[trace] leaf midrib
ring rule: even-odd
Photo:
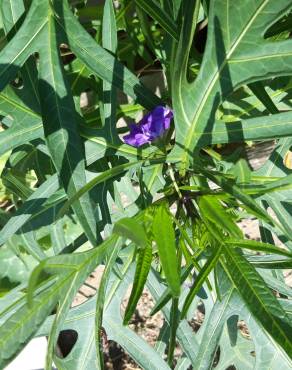
[[[46,25],[48,23],[48,19],[46,19],[40,26],[32,36],[29,40],[17,54],[12,58],[10,62],[1,72],[0,77],[7,72],[7,71],[13,63],[13,62],[19,58],[19,57],[23,52],[23,51],[29,47],[40,32]]]
[[[24,321],[28,321],[31,317],[35,315],[35,311],[37,312],[41,304],[43,304],[43,306],[49,302],[51,297],[55,294],[58,289],[60,290],[66,283],[72,279],[71,277],[75,274],[77,275],[88,265],[89,265],[91,260],[96,258],[96,257],[101,251],[102,246],[98,247],[100,248],[96,248],[92,254],[89,254],[89,257],[85,259],[82,263],[78,265],[76,269],[69,273],[63,280],[61,279],[59,285],[57,285],[57,281],[55,286],[59,288],[49,290],[44,297],[43,301],[37,304],[34,304],[30,311],[27,314],[24,319]],[[14,325],[14,330],[10,330],[8,335],[4,339],[0,338],[0,348],[2,347],[3,343],[5,343],[11,336],[15,336],[15,334],[19,327],[22,327],[23,321],[21,322],[17,322],[15,326]],[[113,238],[108,238],[107,243],[103,246],[105,250],[107,245]]]
[[[226,313],[225,311],[228,307],[231,299],[234,293],[235,289],[236,288],[231,288],[226,299],[226,301],[223,308],[220,310],[223,312],[221,312],[217,321],[218,322],[223,319]],[[208,343],[210,343],[213,337],[215,331],[217,327],[217,324],[216,327],[213,328],[212,333],[208,332],[207,339],[208,337]],[[204,358],[206,353],[208,349],[208,346],[206,345],[205,349],[202,354],[201,358]],[[224,325],[223,323],[222,326]]]
[[[31,77],[30,69],[28,67],[26,63],[24,66],[24,67],[27,72],[28,75],[30,80],[31,80],[31,85],[33,89],[35,96],[35,97],[39,104],[40,103],[38,93],[37,95],[37,90],[35,88],[35,84],[34,86],[33,79]],[[12,15],[12,17],[14,25],[15,32],[19,31],[18,30],[17,25],[17,20],[15,16],[13,4],[13,0],[10,0],[9,3]]]
[[[277,328],[282,335],[285,340],[288,344],[291,343],[289,339],[286,335],[281,326],[279,326],[277,320],[276,321],[274,317],[266,308],[266,306],[262,300],[260,296],[258,296],[257,292],[253,287],[253,286],[246,277],[244,273],[239,274],[241,275],[241,276],[244,280],[246,284],[260,303],[262,308],[271,321]],[[227,253],[229,257],[232,261],[238,271],[241,271],[241,269],[237,262],[236,258],[233,257],[233,253],[237,253],[235,252],[230,252],[229,248],[225,246],[225,253]],[[232,281],[235,287],[236,287],[236,285],[233,278],[228,271],[228,275],[229,277]],[[227,266],[224,270],[226,271]],[[285,313],[285,312],[286,311],[282,312]],[[280,317],[279,320],[281,320]]]
[[[228,62],[234,51],[237,47],[240,42],[249,29],[261,10],[266,6],[269,0],[263,0],[262,4],[259,7],[247,23],[243,31],[240,35],[234,42],[221,65],[219,67],[215,72],[209,81],[208,85],[206,87],[206,93],[201,95],[201,100],[198,104],[198,108],[195,113],[193,118],[191,120],[191,125],[189,133],[186,136],[184,156],[184,163],[188,154],[188,150],[193,139],[194,134],[202,112],[203,112],[206,102],[207,102],[211,92],[216,83],[219,78],[221,72]]]
[[[58,119],[61,136],[64,148],[65,148],[64,153],[66,157],[68,166],[69,166],[70,172],[72,174],[71,178],[71,182],[74,186],[74,188],[77,192],[79,190],[78,186],[76,184],[75,179],[74,172],[71,165],[71,161],[68,154],[67,147],[66,139],[64,133],[64,128],[62,124],[62,119],[60,109],[58,102],[58,99],[56,93],[54,93],[55,103]],[[49,8],[48,23],[48,33],[49,43],[48,41],[50,51],[52,50],[52,37],[54,37],[53,33],[52,32],[52,24],[55,20],[54,16],[52,12],[51,8]],[[50,58],[48,62],[49,62],[51,73],[54,92],[56,92],[57,91],[56,86],[56,79],[55,77],[54,70],[52,62],[52,56],[51,51],[50,54]],[[86,208],[84,212],[84,207],[87,207],[82,203],[84,202],[79,202],[79,204],[81,208],[85,215],[86,215]],[[58,166],[55,167],[58,168]]]
[[[0,93],[0,98],[7,102],[13,106],[14,106],[20,110],[32,116],[37,118],[41,118],[39,114],[28,108],[18,103],[13,99],[9,97],[3,93]]]
[[[70,29],[66,30],[64,27],[57,14],[53,14],[53,17],[54,15],[56,21],[65,33],[69,33],[71,38],[74,39],[74,42],[77,46],[82,52],[90,57],[91,55],[86,48],[85,49],[79,41],[79,40],[75,35],[70,32]],[[126,72],[130,73],[130,74],[128,79],[124,79],[124,85],[126,85],[130,86],[134,91],[134,89],[137,84],[141,84],[141,83],[137,77],[128,70],[126,68]],[[111,75],[115,76],[119,78],[121,77],[111,69],[106,63],[102,63],[102,58],[98,61],[101,66],[105,70]],[[74,22],[75,24],[75,19],[68,6],[67,4],[63,4],[65,5],[65,10],[68,16],[69,21]],[[140,91],[140,96],[146,99],[144,100],[146,101],[150,100],[146,93],[145,95],[143,90]],[[92,71],[92,67],[88,66],[87,67]],[[133,83],[133,79],[137,79],[138,80]],[[105,49],[101,48],[103,52],[106,52]],[[76,26],[80,27],[80,26],[79,22]],[[97,43],[95,47],[100,47]],[[135,97],[132,93],[132,97],[134,97],[135,99]],[[96,74],[95,70],[93,72]],[[88,37],[90,37],[89,34]]]

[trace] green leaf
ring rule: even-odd
[[[47,257],[45,253],[38,243],[36,239],[36,234],[32,231],[28,231],[30,232],[22,233],[20,237],[22,242],[22,244],[21,244],[25,251],[37,260],[40,261]]]
[[[170,330],[170,335],[168,348],[167,359],[169,366],[172,366],[173,364],[174,351],[176,346],[176,335],[180,317],[179,313],[178,302],[179,304],[179,299],[178,297],[174,297],[173,296],[172,301],[170,316],[170,324],[169,322]]]
[[[199,346],[198,353],[196,359],[196,365],[198,370],[209,369],[210,365],[213,361],[215,354],[223,329],[228,314],[230,310],[230,304],[234,296],[234,289],[231,289],[221,301],[217,300],[214,305],[209,315],[208,320],[204,328],[206,335],[203,336]],[[207,333],[212,333],[212,335],[207,335]]]
[[[117,91],[113,84],[114,82],[103,81],[102,113],[102,117],[104,121],[103,124],[105,128],[105,135],[110,143],[116,143],[121,144],[121,141],[118,136],[116,128],[116,123]],[[102,28],[102,44],[104,48],[114,53],[116,52],[117,46],[117,31],[115,19],[115,14],[112,0],[107,0],[105,3],[104,8]]]
[[[230,366],[252,370],[256,366],[263,369],[268,367],[271,369],[276,369],[281,361],[281,367],[287,370],[291,367],[291,362],[286,354],[280,347],[263,329],[254,319],[249,310],[237,291],[236,288],[230,281],[222,269],[218,268],[216,271],[218,274],[219,288],[221,299],[216,298],[215,303],[210,305],[204,299],[205,311],[205,319],[199,331],[200,339],[200,344],[195,361],[198,369],[202,370],[209,369],[214,360],[214,356],[218,347],[220,347],[220,357],[216,366],[220,370],[224,370]],[[249,332],[249,336],[245,336],[238,327],[239,320],[243,320]],[[251,352],[256,354],[255,358]],[[266,349],[262,353],[262,348]]]
[[[189,55],[191,48],[195,31],[199,10],[200,2],[197,0],[189,4],[186,2],[182,2],[178,4],[177,8],[182,7],[183,21],[178,44],[174,56],[171,79],[172,90],[173,106],[175,114],[174,121],[175,119],[176,130],[181,130],[176,126],[184,125],[185,116],[184,105],[183,101],[184,97],[188,64]]]
[[[224,246],[223,250],[226,261],[221,260],[225,271],[232,282],[236,287],[243,300],[257,321],[269,334],[277,343],[279,343],[289,356],[292,357],[292,336],[291,323],[287,315],[278,302],[275,296],[266,285],[261,277],[256,271],[253,266],[244,259],[235,249]]]
[[[39,111],[39,98],[36,86],[37,82],[37,73],[36,62],[34,56],[31,56],[25,63],[23,67],[20,72],[23,85],[23,88],[19,90],[15,88],[15,93],[29,106],[34,108]],[[7,40],[10,41],[14,36],[20,27],[26,12],[25,6],[22,0],[7,0],[9,1],[2,2],[0,10],[6,35]]]
[[[211,132],[206,132],[200,131],[196,132],[196,136],[200,137],[200,146],[206,146],[212,144],[235,143],[245,141],[258,141],[286,137],[292,135],[291,125],[292,119],[292,112],[284,112],[265,117],[259,117],[244,119],[234,122],[226,123],[219,121],[215,121]]]
[[[134,219],[132,218],[125,218],[120,220],[115,224],[113,229],[113,233],[127,238],[134,242],[137,246],[139,246],[143,248],[147,246],[148,242],[147,236],[145,231],[142,225]]]
[[[54,9],[56,13],[56,18],[60,26],[66,33],[71,48],[74,53],[87,67],[101,78],[111,83],[116,87],[120,89],[133,98],[141,105],[148,109],[152,109],[157,105],[161,104],[161,100],[146,88],[133,73],[132,73],[119,62],[109,53],[98,45],[90,35],[85,31],[70,10],[67,3],[63,2],[63,9]]]
[[[33,1],[25,20],[16,34],[6,47],[0,52],[0,63],[3,67],[0,73],[0,90],[2,90],[10,81],[14,79],[17,71],[34,51],[38,50],[37,42],[47,24],[47,12],[48,4],[46,0],[40,0],[38,1]]]
[[[176,246],[174,230],[171,217],[164,204],[156,209],[153,221],[153,236],[158,248],[158,252],[162,267],[167,281],[171,290],[173,296],[177,298],[180,294],[180,278],[178,272],[178,262],[176,252]]]
[[[43,119],[45,138],[52,160],[59,175],[62,183],[69,198],[85,185],[86,181],[85,176],[85,172],[84,149],[78,132],[75,109],[73,100],[68,83],[64,74],[62,63],[59,53],[59,41],[57,37],[59,30],[52,13],[49,8],[47,32],[43,36],[43,45],[45,45],[40,51],[39,78],[40,76],[39,90]],[[95,246],[99,237],[96,228],[96,222],[93,207],[90,201],[89,195],[86,194],[73,204],[72,207],[90,242]]]
[[[251,170],[247,162],[244,158],[240,158],[235,164],[230,171],[231,173],[235,175],[236,181],[238,184],[249,183],[250,183],[251,177]]]
[[[149,370],[168,370],[170,369],[165,362],[154,349],[154,348],[130,328],[123,326],[120,308],[129,285],[133,279],[133,265],[128,266],[127,262],[122,265],[123,281],[119,281],[113,272],[111,273],[106,296],[111,303],[105,306],[103,317],[103,327],[106,333],[107,339],[117,342],[141,368]],[[94,339],[94,324],[96,308],[96,298],[94,297],[85,302],[85,303],[71,309],[64,321],[62,329],[75,330],[78,334],[78,339],[71,351],[70,355],[62,359],[55,355],[55,361],[57,368],[64,368],[72,370],[83,370],[87,369],[94,370],[99,370],[96,360],[96,355]],[[43,336],[48,334],[52,321],[55,317],[49,317],[39,332],[37,336]]]
[[[53,175],[34,192],[10,219],[0,231],[0,245],[4,244],[10,237],[14,234],[30,219],[32,215],[36,216],[37,215],[39,216],[44,204],[50,196],[54,194],[58,190],[59,186],[59,182],[57,176]]]
[[[20,124],[16,124],[0,133],[0,144],[1,148],[0,151],[0,155],[2,155],[8,151],[28,142],[37,138],[41,137],[43,133],[43,128],[41,123],[37,123],[30,126],[31,121],[23,122],[23,126]]]
[[[18,27],[17,23],[20,19],[21,21],[21,17],[25,12],[25,8],[22,0],[17,0],[13,1],[11,0],[7,0],[9,1],[2,2],[0,6],[1,17],[3,21],[3,25],[5,29],[6,37],[10,39],[11,39],[11,35],[9,35],[10,30],[13,36],[14,35]]]
[[[54,3],[53,12],[60,26],[66,33],[71,47],[74,53],[95,73],[103,79],[113,83],[116,87],[121,89],[141,103],[145,107],[150,109],[157,105],[161,104],[161,100],[144,87],[136,77],[109,53],[98,45],[82,27],[70,10],[66,1],[61,4]],[[0,52],[0,63],[6,66],[0,71],[0,89],[2,89],[14,78],[17,71],[34,51],[38,51],[42,35],[44,33],[43,29],[47,26],[49,19],[49,5],[47,0],[34,0],[24,21],[21,27],[9,44]],[[10,61],[13,60],[13,65]]]
[[[57,340],[58,334],[70,308],[72,301],[81,285],[89,274],[96,266],[99,263],[104,259],[105,253],[108,253],[109,246],[115,253],[110,253],[109,260],[109,264],[113,263],[122,245],[122,240],[119,238],[113,237],[98,248],[95,252],[93,259],[93,254],[85,266],[83,262],[84,256],[85,255],[79,254],[79,256],[74,255],[66,256],[60,256],[55,259],[47,260],[43,265],[38,268],[41,272],[45,271],[50,273],[55,270],[57,274],[68,274],[73,275],[69,286],[68,286],[66,291],[60,300],[57,308],[57,312],[54,319],[49,336],[46,360],[46,369],[51,369],[53,359],[53,355]],[[28,294],[33,290],[33,286],[36,277],[31,278]],[[99,320],[100,316],[97,315],[96,319]],[[102,299],[102,294],[98,296]],[[102,304],[102,300],[101,302],[98,304]],[[103,306],[97,306],[100,308]]]
[[[257,216],[258,218],[263,220],[272,225],[277,225],[281,230],[281,226],[260,206],[256,203],[250,195],[244,193],[234,182],[223,176],[214,174],[210,171],[204,169],[200,166],[200,172],[204,174],[208,178],[219,186],[224,190],[235,197],[237,200],[241,201],[248,211]]]
[[[266,91],[262,83],[260,82],[255,82],[248,85],[251,90],[254,94],[264,105],[269,111],[270,113],[274,114],[279,113],[279,110],[278,109],[269,95]]]
[[[276,277],[273,270],[261,270],[263,269],[259,270],[258,271],[265,282],[271,289],[290,298],[292,297],[291,292],[291,288],[287,286],[287,284],[281,279],[277,276]],[[262,258],[264,263],[265,262],[265,258]],[[255,260],[255,256],[251,259]]]
[[[124,172],[128,169],[132,167],[136,167],[139,162],[129,162],[131,163],[126,163],[109,169],[105,171],[91,180],[74,194],[64,205],[60,211],[58,217],[62,217],[73,203],[90,190],[95,186],[123,173]]]
[[[207,260],[197,276],[192,286],[191,287],[189,292],[184,302],[181,312],[181,318],[185,318],[186,315],[190,306],[196,295],[206,280],[209,274],[216,265],[222,253],[222,245],[219,246],[215,248],[212,252],[212,254]]]
[[[149,271],[151,266],[152,258],[152,248],[149,244],[144,247],[138,250],[138,255],[136,268],[133,285],[131,293],[125,312],[123,323],[125,325],[127,325],[132,316],[135,311],[138,301],[142,294]]]
[[[102,342],[101,333],[103,321],[104,310],[104,306],[106,295],[107,288],[110,276],[112,272],[115,263],[122,246],[121,241],[118,239],[116,244],[112,250],[109,254],[105,269],[102,276],[99,286],[96,298],[95,326],[95,339],[96,345],[97,361],[100,369],[104,369],[104,362],[102,348]]]
[[[135,3],[155,20],[159,23],[162,28],[172,37],[174,38],[174,40],[178,41],[178,33],[177,26],[173,20],[157,3],[152,0],[144,1],[146,0],[135,0]]]
[[[269,255],[264,257],[262,256],[261,255],[259,259],[258,257],[260,256],[250,256],[248,257],[248,261],[253,264],[254,267],[262,269],[267,269],[271,271],[271,269],[279,270],[286,269],[291,269],[292,267],[292,259],[290,258],[280,258],[274,255]]]
[[[205,217],[217,226],[219,226],[224,230],[228,232],[231,236],[235,237],[242,238],[242,233],[241,231],[232,218],[232,216],[226,212],[226,208],[224,208],[221,202],[214,196],[208,195],[200,197],[199,204],[200,209],[204,217]]]
[[[160,297],[156,302],[150,313],[151,316],[155,315],[158,311],[159,311],[170,301],[172,297],[170,288],[166,288],[162,295]],[[181,276],[181,284],[186,280],[190,273],[193,267],[191,264],[189,267],[184,270]]]
[[[239,86],[267,78],[289,75],[292,71],[291,40],[286,40],[282,42],[274,42],[265,40],[263,36],[267,28],[289,9],[291,4],[289,0],[284,0],[280,3],[258,0],[247,0],[238,7],[234,7],[232,2],[220,2],[212,0],[210,4],[208,19],[208,37],[203,60],[198,77],[194,82],[188,83],[184,74],[182,83],[173,84],[175,97],[173,100],[175,113],[176,139],[176,148],[171,154],[171,158],[181,158],[181,167],[185,167],[195,151],[205,145],[202,135],[212,135],[217,123],[215,117],[216,111],[220,103]],[[181,37],[181,46],[178,47],[176,56],[177,68],[180,68],[179,60],[184,57],[186,41]],[[185,11],[186,16],[182,29],[182,36],[189,20],[195,12],[194,8],[189,8],[190,15]],[[237,142],[246,140],[245,131],[238,123]],[[226,139],[226,143],[232,140],[232,133]],[[274,116],[266,117],[267,121],[274,120]],[[187,33],[192,40],[192,32]],[[176,75],[174,81],[178,81]]]
[[[292,231],[291,224],[288,220],[290,220],[291,214],[291,207],[288,201],[287,203],[287,196],[288,195],[283,192],[279,193],[273,197],[269,194],[264,195],[264,199],[268,201],[268,203],[272,208],[283,229],[285,230],[285,235],[290,236]]]
[[[116,237],[111,237],[97,248],[87,252],[77,254],[57,256],[43,261],[34,271],[31,277],[28,289],[28,300],[31,296],[33,300],[33,305],[22,304],[18,310],[12,313],[10,319],[5,321],[0,327],[1,338],[0,341],[0,361],[1,367],[13,355],[15,355],[27,342],[40,325],[53,309],[58,301],[61,302],[52,333],[52,342],[56,338],[56,334],[59,329],[59,325],[63,321],[70,306],[71,302],[79,288],[86,278],[104,258],[109,249],[115,246],[116,241]],[[40,294],[38,294],[39,288],[35,289],[43,272],[53,276],[49,281],[51,282],[50,286]]]
[[[281,255],[292,258],[292,253],[282,248],[277,247],[271,244],[259,242],[254,240],[247,240],[229,239],[229,238],[224,241],[225,245],[230,245],[235,247],[239,247],[245,249],[246,249],[263,252],[266,253],[271,253]]]
[[[18,96],[11,86],[7,86],[0,94],[0,112],[5,118],[9,117],[12,118],[10,126],[0,133],[0,155],[29,141],[43,136],[43,130],[40,115],[33,110]],[[24,90],[29,94],[31,94],[31,90]],[[5,125],[8,123],[4,121]]]
[[[193,336],[193,331],[190,326],[186,320],[181,320],[178,327],[177,332],[177,340],[184,352],[188,357],[191,363],[194,368],[196,365],[196,354],[198,349],[199,343],[197,336]],[[165,287],[161,283],[162,281],[158,274],[151,269],[149,274],[149,278],[147,282],[147,287],[150,292],[152,297],[157,301],[163,293]],[[162,308],[162,312],[168,323],[170,322],[170,311],[168,305],[167,305]]]
[[[104,48],[115,53],[115,52],[117,48],[117,30],[115,18],[115,13],[114,9],[113,2],[109,0],[106,0],[105,3],[103,10],[103,22],[102,39],[102,43]]]
[[[0,247],[0,279],[8,278],[10,282],[22,283],[27,282],[30,273],[30,269],[35,266],[36,262],[33,258],[25,253],[20,253],[17,249],[16,243],[10,242],[12,243]]]

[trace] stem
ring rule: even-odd
[[[168,165],[170,177],[173,183],[175,189],[178,194],[179,198],[181,199],[183,198],[178,185],[176,181],[173,169],[169,163]]]
[[[170,367],[172,368],[174,352],[175,347],[176,343],[176,334],[178,325],[179,315],[178,310],[178,306],[179,298],[177,297],[173,297],[172,299],[172,303],[170,315],[170,335],[168,351],[167,357],[167,361]]]

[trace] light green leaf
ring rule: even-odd
[[[132,257],[130,253],[130,265],[128,262],[128,253],[124,263],[120,266],[123,277],[122,281],[112,272],[109,279],[106,297],[105,308],[103,316],[103,326],[108,340],[116,341],[134,360],[141,368],[149,370],[170,370],[165,362],[158,354],[153,347],[137,334],[127,327],[123,326],[120,307],[124,298],[129,285],[133,281],[134,265],[131,263]],[[70,310],[62,328],[64,330],[75,330],[78,334],[78,339],[68,357],[61,359],[56,355],[54,360],[57,366],[63,369],[78,370],[87,370],[85,369],[99,370],[96,360],[96,355],[94,339],[94,324],[96,308],[96,297],[90,299],[86,302]],[[54,317],[49,317],[37,335],[41,336],[46,335],[49,331]],[[120,258],[124,258],[121,253]]]
[[[216,351],[223,329],[228,314],[230,310],[230,303],[234,296],[234,291],[232,288],[221,301],[216,301],[213,307],[207,322],[204,328],[206,335],[203,336],[199,347],[198,352],[196,359],[196,365],[198,370],[204,370],[210,369],[210,364],[213,362]],[[211,333],[211,335],[207,335],[207,333]],[[224,347],[222,351],[224,354]]]
[[[127,306],[125,312],[123,323],[125,325],[127,325],[133,314],[136,308],[138,301],[142,294],[148,275],[151,266],[152,258],[152,247],[149,245],[145,245],[145,247],[138,250],[138,255],[136,268],[133,285]]]
[[[36,215],[40,213],[43,206],[47,199],[57,191],[59,187],[59,182],[56,174],[50,178],[43,184],[34,192],[11,218],[1,230],[0,233],[0,244],[3,244],[14,234],[29,220],[32,215]]]
[[[145,231],[142,225],[134,219],[129,218],[125,218],[120,220],[115,224],[113,229],[113,233],[127,238],[134,242],[137,246],[144,248],[147,246],[148,242],[147,236]]]
[[[82,196],[95,186],[105,181],[121,174],[131,167],[135,167],[140,162],[133,162],[131,163],[127,163],[120,165],[117,166],[105,171],[101,174],[95,177],[73,195],[65,204],[60,211],[59,215],[57,216],[61,217],[63,216],[72,204],[76,201]]]
[[[262,278],[250,264],[235,250],[224,245],[224,254],[227,262],[222,261],[224,269],[231,281],[237,288],[239,293],[247,306],[257,321],[269,334],[275,341],[279,343],[289,356],[292,357],[292,336],[291,323],[287,315],[278,302],[275,296],[265,284]]]
[[[198,77],[191,83],[187,82],[184,72],[181,76],[180,83],[174,85],[176,91],[174,103],[177,147],[171,155],[182,160],[182,167],[186,166],[192,154],[205,144],[202,134],[207,135],[212,135],[215,125],[215,116],[216,110],[222,100],[239,86],[264,79],[268,77],[284,76],[292,73],[292,58],[291,49],[292,41],[288,40],[276,42],[265,40],[263,36],[266,29],[270,25],[291,7],[290,0],[284,0],[277,3],[266,0],[247,0],[238,7],[234,7],[232,1],[214,1],[210,2],[207,42],[203,60]],[[185,53],[186,40],[182,37],[177,50],[177,68],[180,68],[180,61]],[[245,140],[245,130],[241,128],[239,123],[237,141]],[[189,20],[192,16],[194,9],[190,9],[190,15],[186,18],[182,28],[182,36]],[[274,121],[274,114],[270,119]],[[190,38],[193,34],[189,32]],[[226,142],[230,142],[228,137]]]
[[[178,272],[178,262],[176,252],[176,247],[174,229],[172,223],[172,219],[165,207],[165,205],[161,205],[155,212],[153,223],[153,236],[158,248],[158,252],[163,270],[167,281],[174,297],[178,297],[180,293],[180,278]]]
[[[216,265],[220,256],[221,256],[222,252],[222,247],[221,245],[216,247],[217,248],[212,251],[212,254],[207,260],[197,276],[196,277],[194,282],[184,302],[181,312],[181,317],[184,319],[190,306],[196,295],[206,280],[209,274]]]
[[[254,240],[246,240],[230,239],[228,238],[223,242],[227,245],[238,247],[251,250],[263,252],[267,253],[271,253],[281,255],[292,258],[292,253],[282,248],[277,247],[271,244],[259,242]]]
[[[224,208],[222,204],[215,196],[207,195],[200,197],[199,204],[200,209],[204,217],[205,217],[214,224],[219,227],[228,232],[231,236],[241,238],[243,236],[241,231],[232,218],[232,216],[226,212],[226,208]]]
[[[151,316],[156,314],[159,311],[170,301],[172,297],[170,288],[166,288],[162,295],[160,297],[156,302],[150,313]],[[190,273],[192,268],[191,264],[189,267],[184,270],[181,276],[181,284],[186,280]]]
[[[95,337],[96,347],[97,361],[100,369],[104,369],[104,361],[102,347],[102,340],[101,333],[103,321],[104,310],[104,306],[106,295],[107,288],[110,276],[113,271],[113,268],[117,258],[122,246],[121,240],[118,239],[115,246],[114,246],[109,254],[108,258],[106,262],[106,266],[101,279],[96,297],[96,301],[95,324]]]

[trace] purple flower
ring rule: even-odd
[[[135,147],[139,147],[147,143],[151,143],[156,139],[163,136],[164,132],[169,129],[171,120],[173,117],[173,113],[171,109],[166,107],[161,106],[157,106],[154,110],[145,115],[142,119],[137,125],[133,123],[129,125],[130,129],[130,133],[123,137],[124,142],[130,145]]]

